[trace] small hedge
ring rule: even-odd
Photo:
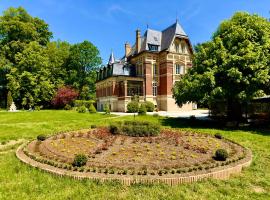
[[[127,112],[130,113],[137,113],[139,109],[139,103],[136,101],[132,101],[128,103],[127,106]]]
[[[75,100],[74,103],[75,108],[76,107],[85,106],[86,108],[90,108],[91,104],[92,104],[96,101],[92,100]]]
[[[77,154],[79,155],[75,155],[74,160],[72,164],[74,167],[81,167],[85,165],[86,165],[87,161],[87,156],[86,156],[83,154]]]
[[[42,135],[38,135],[37,138],[38,141],[42,141],[46,140],[47,137],[45,135],[41,134]]]
[[[146,115],[147,110],[145,104],[141,104],[139,108],[138,113],[140,115]]]
[[[157,136],[160,132],[160,125],[158,124],[146,121],[138,121],[134,120],[136,121],[130,121],[118,122],[112,123],[109,127],[110,132],[113,134],[122,134],[135,137],[152,136]]]
[[[215,153],[214,159],[218,161],[226,161],[226,160],[228,157],[228,152],[224,149],[217,149]]]
[[[147,102],[146,100],[145,105],[147,112],[153,112],[155,107],[155,106],[152,102],[148,101]]]
[[[215,138],[220,139],[224,138],[223,137],[221,134],[217,133],[215,134]]]
[[[79,106],[81,107],[77,107],[77,109],[76,109],[78,113],[85,113],[87,110],[88,109],[84,106]]]
[[[95,107],[92,103],[89,108],[89,113],[96,113],[97,112]]]

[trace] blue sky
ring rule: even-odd
[[[138,27],[143,32],[145,31],[147,24],[153,29],[162,30],[175,22],[177,16],[186,33],[189,35],[192,44],[200,43],[209,40],[221,21],[229,18],[237,11],[245,11],[258,14],[265,17],[270,18],[270,0],[168,0],[166,1],[152,0],[73,0],[0,0],[0,12],[11,6],[15,7],[22,6],[32,15],[43,19],[50,25],[50,29],[54,34],[54,40],[60,39],[73,43],[81,42],[84,40],[88,40],[95,44],[99,49],[104,63],[108,60],[111,49],[113,49],[115,55],[118,59],[124,55],[124,43],[127,41],[133,44],[135,39],[135,31]]]

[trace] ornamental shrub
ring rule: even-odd
[[[96,113],[97,112],[95,107],[92,103],[89,108],[89,113]]]
[[[77,109],[76,109],[78,113],[85,113],[87,110],[88,109],[84,106],[79,106],[81,107],[77,107]]]
[[[158,124],[146,121],[134,121],[136,120],[132,121],[116,122],[115,122],[110,125],[109,128],[110,132],[113,134],[122,134],[135,137],[152,136],[157,136],[160,132],[160,125]]]
[[[72,110],[72,106],[68,104],[66,104],[64,108],[64,110]]]
[[[77,154],[79,155],[75,155],[72,165],[75,167],[81,167],[85,165],[86,165],[87,161],[87,156],[83,154]]]
[[[108,104],[105,104],[104,109],[103,109],[105,113],[106,114],[110,114],[110,108]]]
[[[227,157],[228,159],[228,154],[227,150],[223,149],[217,149],[215,153],[214,159],[218,161],[226,161]]]
[[[7,110],[9,110],[11,105],[13,101],[12,95],[10,91],[8,91],[7,96]]]
[[[84,106],[89,109],[91,105],[92,104],[96,101],[92,100],[75,100],[74,102],[74,106],[77,107]]]
[[[146,115],[146,111],[147,112],[145,104],[141,104],[138,110],[138,114],[141,115]]]
[[[137,113],[139,109],[139,103],[136,101],[132,101],[128,103],[127,106],[127,112],[130,113]]]
[[[155,106],[152,102],[148,101],[147,102],[146,100],[145,105],[147,112],[153,112],[155,107]]]
[[[47,137],[45,135],[41,134],[42,135],[38,135],[37,138],[38,141],[42,141],[46,140]]]
[[[69,86],[65,86],[58,88],[58,89],[52,100],[52,104],[57,108],[63,108],[65,105],[70,104],[78,97],[79,93],[73,88]]]
[[[224,138],[223,137],[221,134],[217,133],[215,134],[215,138],[220,139]]]

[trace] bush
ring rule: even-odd
[[[68,104],[66,104],[64,108],[64,110],[72,110],[72,106]]]
[[[139,103],[136,101],[132,101],[128,103],[127,106],[127,112],[130,113],[137,113],[139,109]]]
[[[110,109],[108,104],[105,104],[104,109],[105,114],[110,114]]]
[[[93,129],[98,127],[94,124],[92,125],[91,126],[92,130]]]
[[[220,139],[224,138],[223,137],[221,134],[217,133],[215,134],[215,138]]]
[[[13,101],[12,95],[10,91],[8,91],[7,96],[7,110],[9,110],[11,105]]]
[[[38,141],[42,141],[46,140],[47,137],[45,135],[41,134],[42,135],[38,135],[37,138]]]
[[[89,113],[96,113],[97,112],[95,107],[92,103],[89,108]]]
[[[116,122],[110,125],[109,129],[112,134],[124,134],[130,136],[136,137],[149,136],[157,136],[160,132],[160,125],[151,122],[145,121],[126,121],[122,122]]]
[[[75,100],[74,102],[74,106],[77,107],[84,106],[89,109],[90,107],[94,102],[93,100]]]
[[[220,161],[226,161],[226,160],[228,157],[228,152],[224,149],[217,149],[215,153],[215,155],[214,159]]]
[[[146,111],[147,112],[145,104],[141,104],[139,108],[138,113],[140,115],[146,115]]]
[[[78,113],[85,113],[87,110],[88,109],[84,106],[79,106],[81,107],[77,107],[77,109],[76,109]]]
[[[69,86],[63,86],[58,89],[52,100],[52,104],[56,107],[59,108],[63,108],[65,105],[70,104],[71,104],[73,100],[77,98],[79,93],[73,88]]]
[[[145,105],[147,112],[153,112],[155,108],[155,106],[152,102],[148,101],[147,102],[146,100]]]
[[[81,167],[85,165],[86,165],[87,161],[87,156],[86,156],[83,154],[77,154],[79,155],[75,155],[74,160],[72,164],[74,167]]]
[[[109,130],[111,134],[116,134],[120,133],[120,127],[118,123],[118,125],[114,124],[110,124],[109,126]]]

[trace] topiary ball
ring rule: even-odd
[[[38,141],[42,141],[46,140],[46,136],[41,134],[42,135],[38,135],[37,138]]]
[[[214,159],[218,161],[226,161],[227,157],[228,159],[228,154],[227,150],[223,149],[217,149],[215,153],[215,155]]]
[[[85,165],[86,165],[87,161],[87,156],[83,154],[77,154],[79,155],[75,155],[74,160],[72,164],[74,167],[81,167]]]

